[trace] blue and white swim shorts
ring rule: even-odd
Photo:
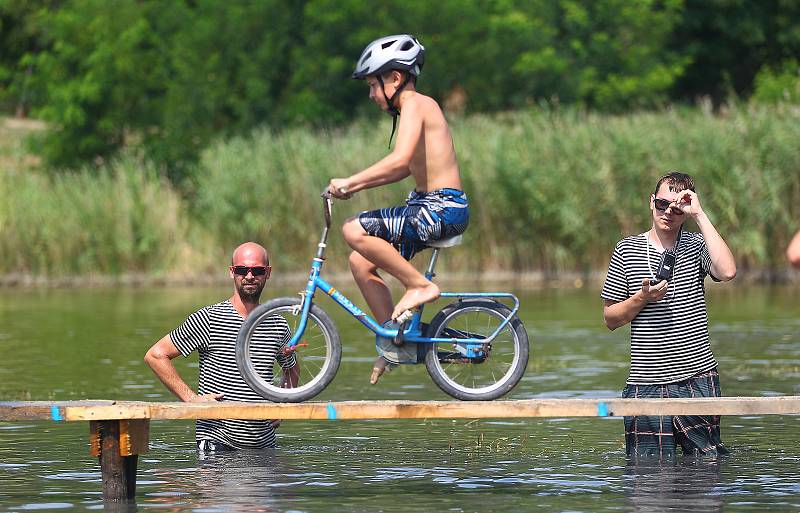
[[[406,205],[362,212],[359,216],[360,224],[369,235],[381,238],[392,244],[405,259],[409,260],[418,252],[428,247],[427,243],[454,237],[461,234],[466,230],[469,220],[469,212],[466,194],[459,189],[443,188],[424,193],[413,190],[406,199]]]

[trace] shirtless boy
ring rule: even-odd
[[[359,191],[403,180],[410,175],[414,179],[415,187],[408,197],[405,205],[364,212],[349,219],[343,226],[344,237],[353,250],[349,262],[354,277],[377,321],[383,323],[407,316],[406,312],[440,297],[440,289],[414,268],[409,260],[429,243],[459,235],[466,229],[469,217],[467,198],[462,190],[459,169],[449,128],[442,111],[435,100],[416,91],[415,83],[424,62],[424,48],[412,35],[397,35],[381,38],[369,44],[359,58],[353,78],[366,80],[369,87],[369,97],[383,110],[393,116],[395,122],[401,113],[395,147],[391,153],[371,166],[347,178],[333,178],[327,191],[336,198],[347,199]],[[394,307],[390,290],[379,274],[378,269],[384,270],[399,280],[407,291]],[[387,361],[380,356],[374,366],[371,381],[373,385],[386,368]]]

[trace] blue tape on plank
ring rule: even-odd
[[[327,408],[328,420],[333,420],[337,419],[337,412],[333,404],[334,403],[328,403]]]
[[[51,405],[51,416],[54,421],[63,421],[63,418],[61,414],[60,410],[58,406],[53,405],[52,407]]]
[[[599,402],[597,406],[598,416],[603,417],[609,416],[607,404],[603,402]]]

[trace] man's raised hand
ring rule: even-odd
[[[698,195],[693,191],[687,189],[682,191],[681,190],[676,200],[678,207],[686,214],[695,217],[702,213],[703,211]]]

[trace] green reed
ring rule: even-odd
[[[800,110],[790,107],[733,106],[720,113],[688,108],[615,116],[574,112],[535,111],[452,119],[451,123],[464,183],[471,205],[471,223],[462,246],[447,250],[443,265],[450,271],[490,272],[501,270],[528,271],[603,270],[615,242],[626,235],[645,231],[649,226],[648,199],[657,178],[668,170],[681,170],[694,175],[702,204],[744,267],[784,267],[783,251],[793,230],[800,227]],[[266,242],[281,267],[301,270],[313,253],[321,224],[319,193],[331,177],[347,176],[385,155],[389,121],[377,117],[341,131],[312,132],[297,129],[278,133],[264,131],[214,146],[203,155],[193,208],[196,218],[213,231],[219,242],[226,246],[251,237]],[[336,203],[336,225],[359,210],[400,203],[412,185],[410,179],[386,188],[359,193],[351,201]],[[337,229],[331,236],[329,255],[333,265],[346,269],[346,248]]]
[[[100,171],[86,169],[75,173],[45,175],[18,168],[5,169],[0,175],[0,257],[3,274],[16,273],[59,276],[70,275],[115,275],[133,273],[157,274],[163,270],[187,268],[197,261],[199,247],[191,247],[188,242],[190,230],[184,202],[166,180],[160,178],[152,167],[133,158],[125,158]]]
[[[492,274],[501,271],[603,271],[615,242],[625,235],[643,232],[650,226],[648,199],[657,178],[670,169],[693,174],[702,204],[736,256],[741,268],[784,269],[783,252],[792,233],[800,227],[800,110],[795,106],[734,105],[715,113],[703,108],[680,108],[618,116],[571,111],[531,111],[450,119],[464,184],[471,204],[471,221],[462,246],[446,250],[441,266],[442,273]],[[354,174],[386,154],[390,120],[376,115],[341,130],[259,130],[246,137],[218,142],[205,150],[190,186],[179,192],[150,166],[129,155],[100,170],[50,175],[14,168],[0,171],[0,274],[22,271],[38,274],[115,274],[137,272],[154,274],[189,267],[210,270],[224,264],[233,246],[248,239],[264,242],[280,272],[305,270],[314,252],[322,224],[320,193],[330,178]],[[347,250],[338,228],[347,217],[366,209],[401,203],[413,184],[410,180],[357,194],[351,201],[336,203],[328,254],[332,270],[345,271]]]

